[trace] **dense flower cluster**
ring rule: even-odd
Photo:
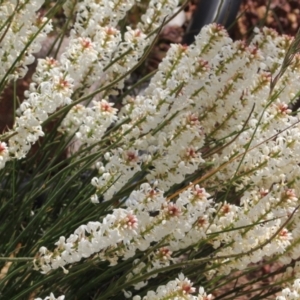
[[[86,225],[82,225],[68,238],[63,237],[56,243],[57,247],[53,252],[42,246],[35,261],[35,268],[47,274],[51,269],[64,268],[66,264],[74,263],[98,253],[101,259],[110,261],[111,265],[117,264],[119,256],[127,259],[134,256],[137,250],[144,251],[149,248],[153,242],[159,242],[163,240],[169,240],[170,247],[161,249],[157,252],[150,254],[148,265],[135,263],[138,267],[127,279],[132,279],[136,274],[141,275],[137,270],[143,267],[144,272],[148,272],[170,264],[172,260],[171,255],[173,249],[183,249],[192,245],[201,237],[205,237],[205,224],[199,225],[200,220],[207,220],[214,210],[211,206],[212,201],[208,199],[210,195],[203,189],[198,186],[192,186],[181,194],[175,202],[171,202],[163,196],[163,192],[147,184],[142,184],[140,189],[132,192],[126,202],[127,209],[114,209],[113,214],[105,216],[101,222],[90,222]],[[163,252],[164,259],[160,260]]]
[[[177,262],[172,253],[196,245],[201,240],[207,240],[215,250],[213,263],[221,265],[218,269],[213,268],[205,275],[210,276],[229,274],[233,270],[242,270],[252,263],[256,263],[267,257],[279,256],[281,262],[286,263],[299,256],[297,241],[293,239],[299,232],[298,220],[299,168],[299,124],[297,116],[292,115],[288,105],[296,99],[300,57],[296,54],[283,74],[278,77],[278,85],[272,85],[275,76],[280,72],[286,52],[293,41],[266,29],[257,32],[250,46],[239,41],[233,42],[222,27],[214,24],[204,28],[193,46],[173,45],[146,90],[134,98],[128,95],[118,116],[115,109],[105,100],[94,102],[92,107],[74,106],[62,125],[83,143],[89,145],[101,138],[110,124],[129,119],[113,133],[111,139],[119,141],[113,149],[106,153],[98,164],[100,176],[93,178],[92,184],[98,191],[92,198],[92,202],[99,203],[98,194],[104,194],[104,200],[109,200],[140,172],[145,172],[145,179],[153,185],[146,183],[129,195],[123,209],[114,209],[113,214],[103,218],[102,222],[91,222],[78,228],[69,238],[62,237],[53,252],[42,246],[36,261],[36,268],[46,272],[98,253],[101,260],[108,260],[114,266],[120,257],[127,259],[163,240],[167,246],[151,252],[143,261],[135,260],[132,271],[127,277],[127,281]],[[163,194],[201,167],[205,167],[207,162],[211,162],[215,170],[202,186],[191,184],[175,197],[167,198]],[[215,197],[222,191],[228,184],[237,192],[244,190],[236,203],[228,198],[218,204],[213,201],[208,191]],[[143,287],[147,280],[134,285],[137,289]]]
[[[179,274],[178,278],[174,280],[170,281],[164,286],[159,286],[156,291],[149,291],[146,296],[142,297],[138,296],[134,296],[132,300],[158,300],[167,299],[190,300],[209,300],[213,299],[211,294],[207,295],[202,287],[199,288],[199,292],[197,296],[190,295],[196,293],[196,288],[194,288],[192,283],[189,279],[185,278],[183,274]]]
[[[99,27],[99,31],[94,28],[94,17],[90,16],[89,20],[93,20],[90,24],[83,26],[84,30],[79,31],[79,39],[89,33],[90,38],[92,35],[93,45],[89,41],[88,46],[98,51],[97,60],[90,60],[90,68],[87,68],[87,62],[85,56],[83,56],[84,61],[74,60],[73,56],[66,51],[63,55],[72,65],[72,68],[78,68],[72,72],[80,75],[82,79],[86,77],[82,75],[82,70],[76,70],[83,67],[89,75],[91,82],[87,85],[90,87],[97,77],[98,81],[97,87],[94,83],[91,90],[94,90],[104,84],[111,82],[115,82],[114,86],[105,92],[105,98],[114,94],[116,89],[122,89],[126,78],[125,74],[131,70],[138,62],[144,54],[145,50],[155,38],[154,34],[150,35],[153,31],[157,30],[165,16],[171,15],[179,2],[175,0],[164,1],[160,4],[156,0],[152,0],[149,4],[148,9],[134,30],[128,26],[122,41],[119,30],[115,28],[117,19],[109,20],[105,17],[117,12],[120,4],[125,6],[122,8],[127,10],[133,5],[134,1],[120,2],[116,1],[117,5],[116,10],[109,11],[105,10],[106,16],[98,12],[96,20],[101,16],[99,22],[103,26],[107,23],[110,27]],[[119,118],[114,117],[115,113],[115,109],[107,109],[107,117],[111,114],[111,119],[106,118],[110,123],[105,121],[102,114],[92,114],[90,109],[79,105],[70,110],[67,116],[63,122],[61,130],[66,131],[71,135],[76,132],[76,142],[77,147],[93,142],[100,141],[103,134],[109,126]],[[97,36],[98,32],[102,30],[107,31],[105,36]],[[120,19],[124,16],[123,10],[114,17]],[[101,94],[94,97],[95,99],[107,102],[106,100],[99,98]],[[108,67],[108,65],[113,60],[116,62]],[[86,87],[87,82],[80,84]],[[78,40],[74,40],[74,44],[78,44]],[[80,112],[80,118],[78,118],[77,112]],[[98,7],[103,7],[100,3]],[[74,53],[74,48],[71,52]]]
[[[114,246],[117,247],[117,244],[121,242],[127,245],[136,233],[138,222],[135,215],[134,215],[129,211],[122,209],[116,209],[113,214],[106,216],[101,223],[99,222],[90,222],[86,225],[81,226],[67,239],[63,237],[56,243],[57,247],[53,253],[48,250],[44,247],[41,247],[40,251],[41,258],[37,261],[35,267],[42,270],[43,273],[47,273],[52,269],[56,269],[61,267],[67,272],[64,268],[64,265],[80,261],[83,258],[89,257],[94,254],[99,252],[104,249]]]
[[[21,78],[27,73],[27,66],[34,62],[34,58],[33,53],[37,53],[41,48],[41,42],[46,38],[48,33],[52,30],[51,22],[47,18],[40,16],[36,13],[40,8],[44,2],[44,0],[37,0],[33,1],[27,0],[6,0],[1,1],[0,10],[0,33],[1,37],[0,46],[0,80],[2,85],[4,81]]]
[[[281,291],[280,295],[276,297],[276,300],[296,300],[300,299],[300,280],[298,279],[296,279],[293,284],[291,290],[290,288],[286,288]]]
[[[73,91],[73,79],[67,74],[62,66],[55,60],[51,58],[47,58],[44,60],[40,60],[34,77],[34,81],[30,86],[30,90],[26,92],[27,99],[21,104],[19,110],[20,116],[16,118],[13,130],[13,135],[9,140],[9,151],[12,157],[19,159],[25,157],[31,147],[40,137],[44,135],[41,125],[48,117],[51,113],[55,112],[57,108],[71,103],[71,98],[70,97]]]
[[[34,268],[44,274],[60,268],[68,275],[68,266],[86,260],[98,263],[109,262],[112,267],[127,260],[131,268],[123,277],[123,281],[137,290],[141,289],[163,269],[192,260],[205,264],[202,278],[221,278],[265,260],[276,260],[287,267],[283,275],[284,281],[300,276],[300,248],[299,244],[300,228],[299,196],[300,190],[300,123],[298,113],[292,111],[292,104],[299,98],[300,66],[300,54],[295,51],[294,39],[266,28],[257,29],[249,46],[241,41],[232,41],[222,26],[214,24],[204,27],[191,46],[173,44],[146,89],[139,94],[124,96],[120,111],[109,99],[121,91],[132,69],[142,61],[165,17],[170,16],[178,4],[177,0],[150,0],[147,10],[135,27],[120,28],[119,23],[135,4],[135,0],[89,1],[65,1],[64,7],[66,15],[75,14],[67,45],[60,57],[40,59],[23,103],[18,108],[13,128],[0,141],[0,169],[4,168],[8,160],[25,158],[31,148],[44,134],[43,126],[52,114],[60,113],[59,138],[73,139],[67,151],[71,162],[80,165],[87,153],[80,150],[88,148],[88,155],[95,156],[88,167],[96,167],[91,176],[91,208],[105,206],[98,221],[85,215],[86,221],[67,237],[61,235],[54,250],[41,246],[34,260]],[[27,66],[33,59],[32,53],[39,50],[41,42],[52,27],[47,19],[35,16],[43,1],[24,1],[4,1],[0,8],[0,26],[3,37],[0,43],[1,74],[2,84],[25,75]],[[144,296],[134,296],[134,300],[167,299],[212,299],[201,286],[198,294],[190,281],[182,275]],[[277,300],[300,299],[299,279],[284,289]],[[63,300],[64,296],[56,297],[52,294],[44,300]],[[52,176],[52,166],[39,177]],[[13,176],[12,190],[15,195],[17,182]]]

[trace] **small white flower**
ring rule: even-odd
[[[50,296],[45,297],[44,299],[40,298],[35,298],[35,300],[63,300],[66,298],[64,297],[66,296],[62,295],[56,298],[52,292],[50,295]]]
[[[91,202],[96,204],[99,203],[99,199],[97,195],[95,194],[91,196]]]

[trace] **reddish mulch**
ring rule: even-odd
[[[244,0],[243,1],[240,11],[242,15],[237,24],[234,37],[237,39],[240,39],[246,36],[249,31],[258,24],[273,28],[274,29],[281,33],[289,35],[294,35],[297,33],[300,23],[300,0]]]

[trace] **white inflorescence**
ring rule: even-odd
[[[133,257],[138,249],[144,251],[149,248],[152,242],[158,242],[167,237],[170,242],[170,250],[163,248],[150,259],[151,264],[147,268],[148,271],[158,269],[161,265],[161,253],[165,253],[164,257],[170,256],[170,259],[163,261],[168,265],[171,260],[172,248],[177,249],[181,249],[191,245],[196,241],[192,237],[188,238],[190,230],[195,229],[194,233],[198,232],[200,236],[205,236],[205,226],[199,228],[198,224],[199,220],[207,219],[214,210],[211,206],[212,201],[208,200],[209,194],[197,185],[193,186],[181,194],[175,203],[170,202],[163,196],[163,192],[147,184],[142,184],[140,189],[135,191],[131,194],[126,202],[127,209],[114,209],[114,213],[103,218],[102,222],[90,222],[86,225],[82,225],[68,238],[63,237],[56,243],[57,247],[53,252],[42,246],[39,252],[39,257],[35,262],[35,268],[40,270],[44,273],[48,273],[51,269],[64,268],[68,264],[80,261],[83,258],[87,258],[99,252],[101,260],[109,260],[112,265],[117,263],[119,257],[126,259]],[[151,213],[156,213],[156,216],[151,217]]]
[[[168,299],[189,300],[209,300],[213,299],[212,295],[207,295],[203,288],[204,287],[200,287],[196,296],[192,296],[198,291],[193,287],[193,283],[181,273],[176,280],[169,281],[166,285],[159,286],[156,291],[148,291],[146,296],[142,297],[138,296],[134,296],[132,300],[157,300]]]
[[[300,298],[300,279],[296,279],[293,284],[289,289],[289,287],[285,288],[281,291],[280,295],[276,297],[276,300],[299,300]]]
[[[228,274],[233,270],[246,268],[250,263],[257,263],[265,257],[277,256],[283,264],[299,257],[299,247],[294,237],[299,236],[298,207],[300,146],[298,117],[292,115],[288,105],[295,100],[300,68],[300,57],[297,53],[275,87],[271,82],[280,69],[284,56],[292,40],[268,30],[257,31],[251,45],[247,46],[239,41],[233,42],[221,26],[213,24],[203,29],[192,46],[173,45],[144,93],[135,97],[126,97],[124,106],[118,116],[110,103],[103,99],[89,107],[75,105],[61,127],[88,145],[101,139],[110,123],[129,119],[115,131],[112,140],[120,140],[113,149],[103,154],[103,160],[98,163],[100,176],[93,178],[92,184],[98,192],[92,196],[92,202],[99,203],[98,195],[104,195],[104,200],[110,200],[139,172],[146,170],[145,177],[147,181],[129,195],[122,209],[115,209],[100,222],[91,222],[78,228],[69,238],[61,237],[54,252],[42,246],[35,264],[36,268],[46,273],[59,267],[65,269],[66,265],[94,255],[115,265],[120,258],[127,259],[163,240],[166,244],[152,252],[143,261],[135,260],[132,271],[126,276],[129,282],[144,274],[158,270],[179,260],[172,253],[194,246],[202,240],[209,240],[209,244],[215,249],[214,260],[221,266],[207,273],[207,277]],[[206,163],[213,163],[215,170],[202,185],[192,184],[170,199],[163,196],[174,184],[178,184]],[[228,183],[237,191],[244,191],[236,200],[228,198],[218,204],[212,200]],[[142,288],[148,280],[135,284],[136,289]]]
[[[281,264],[289,264],[300,256],[298,241],[300,230],[300,214],[298,210],[300,167],[300,127],[297,113],[292,113],[290,106],[299,96],[300,54],[294,54],[289,60],[289,65],[282,67],[293,39],[269,29],[256,30],[250,46],[240,41],[233,42],[222,26],[214,24],[204,27],[191,47],[173,44],[143,94],[125,97],[120,113],[109,101],[109,97],[124,86],[124,81],[130,70],[138,64],[146,50],[153,41],[157,30],[166,16],[170,16],[179,2],[174,0],[150,1],[148,9],[135,28],[127,27],[124,33],[118,29],[118,23],[136,2],[132,0],[120,1],[97,1],[83,0],[77,4],[68,0],[64,6],[66,14],[76,13],[68,44],[61,57],[40,59],[31,84],[25,93],[26,99],[19,107],[13,128],[4,141],[0,141],[0,169],[8,160],[25,158],[31,148],[44,134],[42,126],[50,115],[68,104],[70,108],[60,125],[59,131],[74,138],[80,147],[97,145],[93,150],[101,158],[97,164],[99,175],[90,181],[96,191],[91,200],[96,204],[101,196],[106,201],[115,197],[123,203],[120,208],[115,208],[100,220],[81,225],[69,237],[61,236],[53,251],[42,246],[34,262],[35,269],[45,273],[61,268],[67,273],[66,266],[88,258],[109,261],[111,266],[148,250],[146,258],[135,260],[126,278],[137,289],[141,288],[163,268],[185,259],[175,254],[185,249],[196,249],[201,241],[213,249],[208,267],[213,263],[220,265],[205,274],[209,278],[241,270],[266,258],[276,257]],[[43,1],[4,1],[0,9],[0,20],[6,20],[10,15],[15,14],[9,27],[0,21],[5,38],[0,42],[1,74],[9,74],[4,82],[24,76],[27,65],[33,61],[32,54],[39,50],[40,44],[52,27],[45,18],[37,18],[36,13]],[[198,296],[190,295],[196,292],[189,280],[180,275],[178,279],[134,299],[211,299],[201,287]],[[278,300],[299,298],[299,280],[293,286],[283,290]],[[192,178],[199,169],[203,170],[199,180],[184,186],[179,185]],[[300,274],[299,263],[287,270],[284,275]],[[65,299],[52,294],[44,299]],[[124,188],[133,186],[124,198]],[[14,13],[18,3],[24,8]],[[110,132],[111,125],[119,125]],[[90,92],[98,95],[86,97]],[[38,34],[39,27],[46,25]]]
[[[57,297],[56,298],[52,292],[50,295],[50,296],[45,297],[44,299],[40,298],[36,298],[33,300],[64,300],[65,298],[65,296],[64,295]]]
[[[34,58],[33,53],[36,53],[40,51],[42,41],[46,39],[48,34],[52,29],[51,23],[48,19],[37,14],[37,12],[45,1],[43,0],[34,1],[24,0],[19,1],[13,0],[6,1],[1,1],[0,12],[0,36],[2,37],[0,43],[0,81],[4,80],[4,75],[9,74],[6,80],[16,79],[24,77],[27,72],[27,65],[33,64]],[[11,22],[8,22],[12,16]]]

